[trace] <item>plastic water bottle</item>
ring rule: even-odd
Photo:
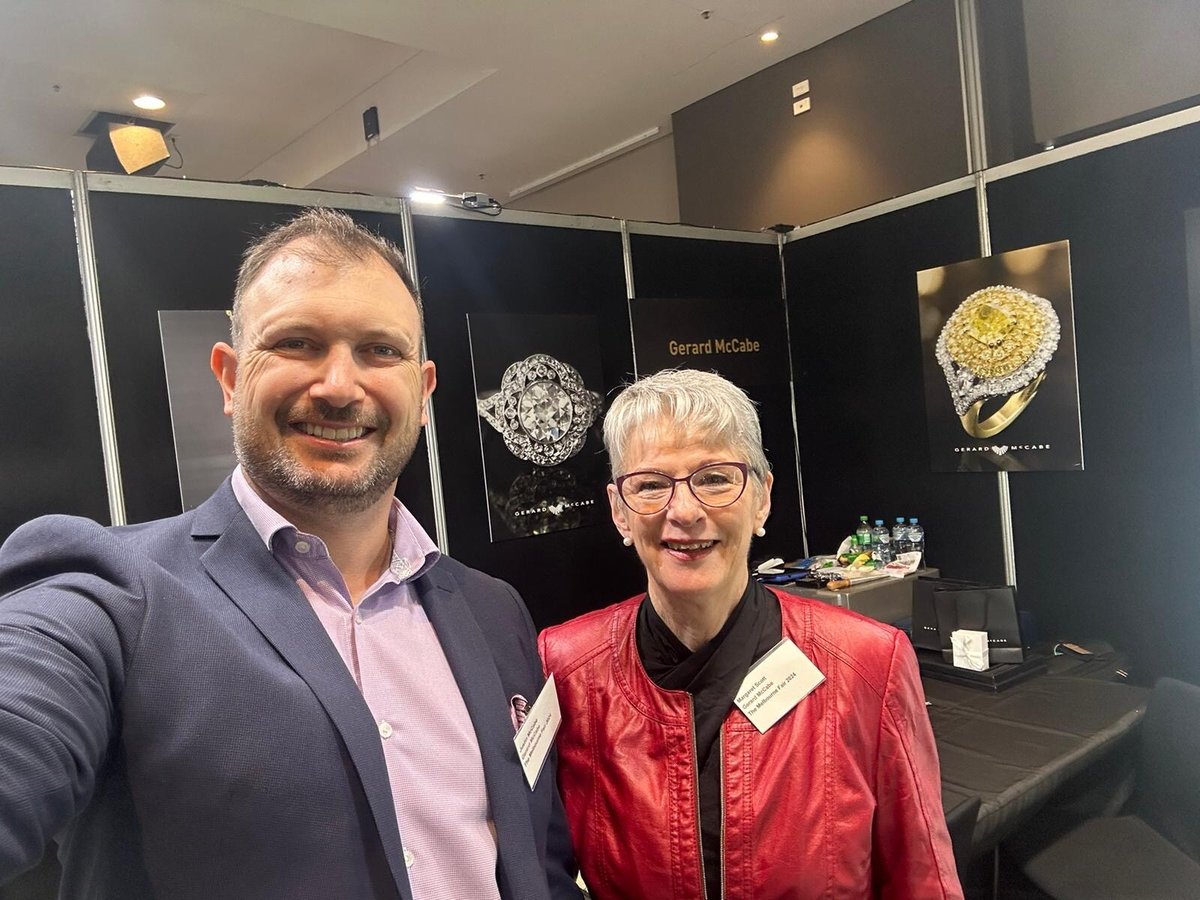
[[[892,544],[893,554],[898,556],[901,553],[907,552],[911,550],[911,543],[908,536],[908,531],[904,517],[896,517],[895,524],[892,529]]]
[[[883,565],[892,561],[894,557],[891,545],[891,536],[882,519],[876,519],[874,527],[871,531],[873,552],[871,557]]]
[[[922,557],[919,564],[923,565],[925,561],[924,555],[925,547],[925,533],[923,528],[918,522],[918,518],[909,518],[908,539],[912,546],[912,550],[921,553]]]
[[[872,550],[872,534],[871,529],[868,523],[868,517],[864,515],[859,517],[860,523],[856,530],[858,548],[859,552],[866,552],[870,553]]]

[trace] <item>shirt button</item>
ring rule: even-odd
[[[388,739],[393,733],[393,727],[385,720],[381,720],[378,725],[379,734],[384,739]]]
[[[406,867],[412,867],[415,857],[413,853],[410,849],[404,847],[404,859]]]
[[[363,624],[363,617],[361,613],[356,613],[354,616],[354,620],[356,624]]]
[[[294,546],[295,551],[302,554],[309,552],[311,545],[306,540],[298,540]]]

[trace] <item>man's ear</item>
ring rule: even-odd
[[[220,386],[224,397],[224,404],[223,408],[225,415],[231,416],[233,409],[232,403],[237,373],[237,359],[236,352],[228,343],[219,342],[213,347],[210,359],[210,367]]]
[[[421,380],[422,402],[421,426],[428,425],[428,404],[431,396],[436,386],[436,367],[433,361],[425,360],[421,365],[420,376]]]

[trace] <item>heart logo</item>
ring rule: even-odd
[[[547,508],[549,512],[556,516],[560,516],[562,513],[565,505],[561,502],[556,504],[548,506]]]
[[[1000,456],[1001,456],[1008,452],[1010,446],[1006,445],[992,445],[990,448],[993,452]]]

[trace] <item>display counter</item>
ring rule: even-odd
[[[911,617],[914,582],[918,576],[937,576],[941,573],[935,568],[923,568],[901,578],[885,576],[860,584],[834,591],[793,585],[783,585],[778,587],[789,593],[848,609],[886,623],[892,624]]]

